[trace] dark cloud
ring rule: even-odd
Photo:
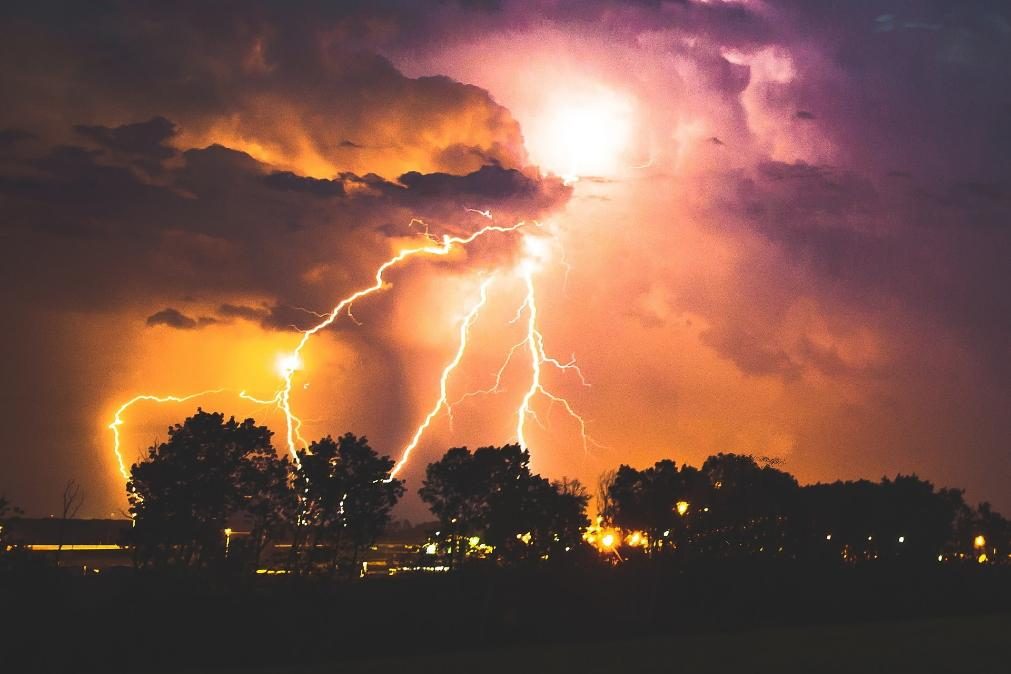
[[[144,122],[123,125],[113,128],[102,126],[74,125],[74,129],[78,134],[112,150],[157,159],[166,159],[174,155],[175,151],[165,144],[178,132],[176,125],[167,119],[159,116]]]
[[[414,171],[401,175],[398,180],[414,194],[424,197],[442,197],[448,195],[464,195],[485,200],[528,199],[537,195],[543,187],[540,182],[527,176],[515,169],[507,169],[497,165],[487,165],[474,172],[464,176],[460,176],[443,173],[424,174]]]
[[[11,128],[0,129],[0,151],[6,152],[13,148],[19,142],[36,138],[36,135],[20,129]]]
[[[343,183],[337,180],[321,179],[299,176],[291,172],[272,172],[264,178],[265,183],[272,188],[284,191],[302,192],[319,197],[340,197],[346,195]]]
[[[163,326],[183,330],[189,330],[201,328],[216,323],[217,319],[203,316],[195,318],[186,315],[174,308],[168,307],[153,314],[147,317],[146,322],[147,326]]]
[[[218,143],[250,152],[275,167],[319,178],[347,171],[362,173],[370,169],[390,179],[408,170],[470,173],[492,159],[508,166],[523,166],[526,157],[517,123],[484,90],[439,76],[408,79],[363,39],[354,32],[378,16],[365,5],[306,3],[293,12],[265,3],[247,6],[238,17],[233,10],[188,5],[157,7],[115,4],[65,7],[66,12],[18,10],[0,30],[8,58],[0,69],[0,89],[18,93],[0,113],[0,126],[26,120],[26,129],[55,137],[72,127],[106,148],[166,156],[165,143],[180,148]],[[60,44],[40,57],[37,44]],[[68,14],[74,15],[74,30],[66,31],[63,22]],[[467,115],[468,123],[457,123],[457,115]]]

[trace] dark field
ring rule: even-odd
[[[465,569],[459,573],[370,579],[345,583],[262,577],[242,581],[135,574],[128,570],[84,578],[51,572],[5,577],[0,585],[0,672],[244,672],[529,671],[566,672],[684,671],[688,672],[825,671],[1008,671],[1011,655],[1011,568],[962,565],[824,567],[754,562],[686,568],[630,563],[617,568]]]
[[[284,671],[320,674],[327,672],[346,674],[384,674],[388,672],[419,672],[505,674],[528,672],[611,674],[626,672],[689,672],[694,674],[759,672],[794,673],[857,673],[864,674],[906,672],[1007,672],[1011,662],[1011,614],[921,620],[798,627],[762,628],[742,632],[661,637],[621,641],[608,641],[467,652],[425,657],[384,659]]]

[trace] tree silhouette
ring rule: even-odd
[[[452,448],[439,460],[428,465],[423,485],[419,490],[419,495],[439,521],[442,530],[450,541],[451,547],[449,562],[452,567],[462,561],[466,548],[466,541],[483,529],[487,501],[488,485],[478,469],[474,457],[467,447]]]
[[[140,565],[174,565],[204,567],[224,559],[226,552],[226,530],[233,519],[241,514],[252,516],[257,537],[262,538],[275,523],[286,499],[286,460],[279,459],[271,443],[271,431],[249,419],[238,423],[233,416],[226,421],[221,413],[208,413],[198,408],[195,415],[169,428],[167,442],[151,446],[146,459],[133,465],[127,491],[135,526],[130,532]]]
[[[677,545],[685,540],[687,529],[687,517],[699,510],[707,499],[708,488],[695,468],[686,465],[679,470],[673,460],[660,460],[652,467],[640,471],[624,464],[619,467],[608,489],[609,504],[603,514],[606,519],[620,527],[645,533],[647,544],[644,548],[649,554],[675,549]]]
[[[516,444],[499,447],[481,447],[472,453],[466,448],[451,448],[440,460],[428,465],[425,482],[418,492],[439,520],[440,528],[450,541],[450,564],[457,565],[464,559],[471,538],[475,536],[494,549],[493,557],[504,562],[534,561],[560,557],[581,545],[582,534],[588,523],[585,511],[589,496],[578,482],[551,482],[530,472],[529,452]]]
[[[83,504],[86,497],[81,492],[81,485],[75,480],[71,478],[66,484],[63,492],[61,514],[58,530],[58,542],[56,554],[57,563],[58,565],[64,542],[68,521],[76,516]]]
[[[300,518],[303,531],[302,540],[309,543],[305,562],[311,565],[323,556],[329,571],[336,571],[341,562],[347,562],[348,569],[355,569],[361,551],[371,545],[390,522],[392,509],[404,492],[402,480],[388,478],[395,462],[387,456],[380,456],[370,447],[366,438],[347,433],[336,440],[328,436],[310,444],[308,450],[298,452],[302,469],[295,474],[295,491],[302,499]],[[326,548],[325,555],[318,554],[320,546]]]
[[[761,468],[751,456],[721,453],[710,457],[702,464],[701,473],[711,488],[708,509],[700,519],[700,534],[707,537],[710,545],[723,545],[723,555],[781,554],[789,557],[792,537],[788,527],[793,523],[798,494],[798,484],[792,475],[767,465]]]
[[[532,491],[533,531],[532,542],[536,547],[534,554],[539,558],[548,556],[552,559],[564,558],[568,556],[577,557],[586,547],[583,543],[583,535],[590,522],[585,511],[591,497],[585,487],[577,480],[564,479],[545,485],[546,481],[534,475],[536,486]]]
[[[8,498],[4,495],[0,495],[0,523],[4,522],[9,515],[19,515],[23,513],[18,507],[14,506]]]
[[[13,505],[9,499],[4,495],[0,495],[0,570],[3,570],[12,565],[11,559],[16,559],[16,555],[15,551],[18,546],[11,543],[8,527],[8,521],[11,516],[16,517],[20,516],[24,513],[21,509]]]

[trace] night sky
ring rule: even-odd
[[[544,384],[570,402],[595,440],[584,447],[577,422],[543,396],[528,427],[533,469],[553,478],[575,477],[592,486],[600,472],[624,462],[640,467],[666,457],[696,465],[719,450],[773,457],[803,482],[914,473],[939,485],[965,487],[968,499],[1011,511],[1011,8],[1003,1],[495,2],[238,3],[42,2],[0,9],[0,306],[5,317],[0,366],[0,490],[34,516],[56,512],[66,480],[76,478],[88,493],[82,516],[107,517],[127,504],[107,428],[118,406],[137,394],[173,395],[227,389],[180,405],[137,404],[124,416],[123,447],[128,462],[199,406],[269,424],[283,452],[284,417],[274,406],[239,400],[237,390],[269,399],[280,385],[275,363],[343,296],[372,283],[377,265],[424,236],[464,235],[490,223],[529,222],[544,244],[534,276],[544,347],[563,364],[574,355],[589,386],[574,371],[548,368]],[[389,274],[390,288],[358,303],[306,348],[292,395],[308,439],[352,430],[395,459],[439,394],[439,374],[456,350],[460,323],[490,273],[500,285],[471,332],[470,349],[449,381],[450,399],[492,386],[497,369],[523,334],[523,286],[512,272],[525,259],[524,236],[495,235],[449,257],[412,261]],[[517,406],[528,385],[530,363],[521,348],[505,368],[499,392],[470,397],[435,419],[402,475],[416,492],[425,464],[450,447],[515,441]],[[417,519],[422,509],[408,498],[402,513]]]

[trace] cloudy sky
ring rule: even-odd
[[[389,272],[390,287],[361,302],[305,348],[292,400],[309,438],[353,430],[396,458],[439,395],[439,374],[457,350],[460,323],[491,276],[490,300],[472,326],[470,348],[448,382],[451,400],[493,385],[496,372],[524,334],[524,267],[531,235],[540,241],[532,274],[545,349],[564,364],[574,355],[589,386],[572,371],[546,367],[543,384],[581,415],[594,442],[584,445],[577,422],[546,396],[535,397],[526,432],[536,471],[594,482],[599,472],[623,462],[641,466],[666,456],[693,464],[720,450],[775,457],[804,482],[913,473],[1011,511],[1011,69],[1011,12],[1005,2],[802,1],[488,2],[39,3],[2,9],[0,37],[0,300],[6,320],[0,369],[0,489],[35,516],[55,512],[66,479],[84,483],[87,516],[106,516],[126,506],[108,425],[119,405],[138,394],[177,395],[224,389],[182,405],[137,404],[124,414],[123,451],[129,461],[199,405],[271,425],[283,452],[284,417],[275,407],[240,400],[238,390],[269,399],[281,384],[275,363],[343,296],[371,284],[377,265],[404,248],[426,243],[422,233],[464,235],[488,224],[532,223],[518,233],[489,235],[451,256],[414,260]],[[439,413],[402,475],[415,491],[425,463],[453,445],[501,444],[516,439],[516,412],[531,377],[530,356],[520,348],[504,369],[499,392],[466,397],[450,417]]]

